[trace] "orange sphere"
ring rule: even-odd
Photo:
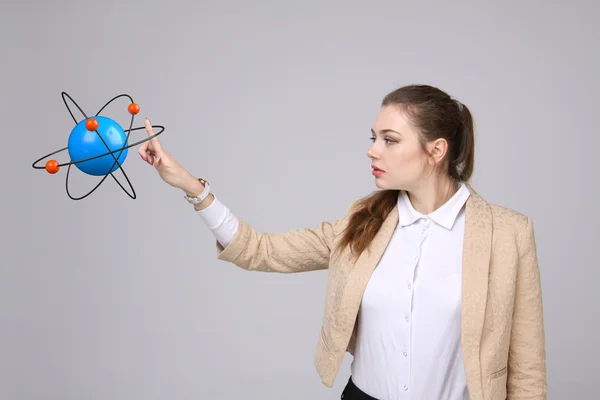
[[[48,160],[45,166],[46,171],[51,174],[54,174],[58,172],[60,168],[59,165],[59,163],[55,160]]]
[[[135,115],[139,113],[140,109],[139,105],[135,103],[131,103],[128,107],[128,109],[129,113]]]
[[[97,120],[96,119],[92,117],[93,118],[88,118],[86,121],[86,129],[90,131],[94,131],[97,129],[98,129],[99,124]]]

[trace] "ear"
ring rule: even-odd
[[[448,144],[446,140],[442,138],[434,140],[428,143],[428,150],[431,156],[431,161],[435,164],[440,163],[444,158],[448,150]]]

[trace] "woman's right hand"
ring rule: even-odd
[[[181,189],[187,192],[191,192],[196,191],[199,181],[195,178],[172,157],[161,145],[158,138],[154,137],[141,145],[138,150],[140,157],[149,164],[155,167],[162,179],[171,186]],[[150,137],[154,134],[150,121],[146,117],[145,124],[145,129]]]

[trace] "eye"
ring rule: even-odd
[[[388,137],[384,138],[384,140],[387,146],[388,145],[395,143],[397,143],[397,141]],[[376,141],[376,137],[375,136],[371,136],[369,139],[372,141],[370,142],[374,142]]]

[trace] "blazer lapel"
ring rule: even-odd
[[[373,272],[386,249],[392,237],[398,222],[398,209],[396,205],[384,221],[381,227],[372,242],[370,247],[362,253],[354,265],[350,267],[340,303],[344,305],[345,310],[339,313],[340,317],[344,318],[351,318],[351,320],[340,320],[336,325],[345,329],[340,333],[342,338],[350,338],[352,333],[366,286]]]
[[[483,398],[480,362],[479,356],[481,339],[488,294],[488,279],[492,240],[492,216],[489,204],[474,191],[471,186],[467,185],[471,194],[466,204],[466,213],[463,252],[462,281],[462,294],[461,337],[464,361],[468,384],[469,392],[474,399]]]
[[[352,277],[359,285],[361,295],[364,290],[373,271],[380,260],[388,245],[391,239],[399,220],[398,215],[398,207],[396,204],[383,223],[373,240],[370,247],[364,252],[361,255],[352,270],[357,274]]]

